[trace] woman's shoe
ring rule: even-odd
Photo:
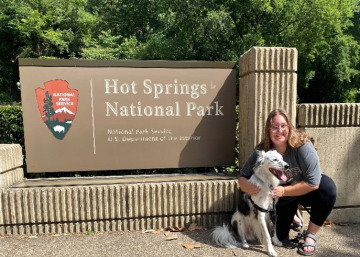
[[[298,253],[302,255],[309,256],[314,254],[316,250],[317,245],[316,242],[316,236],[312,234],[308,233],[306,233],[304,237],[304,240],[306,240],[306,238],[310,238],[315,241],[313,242],[304,242],[298,250]],[[311,247],[315,248],[311,251],[306,251],[305,252],[304,247]]]

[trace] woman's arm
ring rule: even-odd
[[[255,195],[259,193],[260,189],[254,184],[248,181],[249,180],[245,177],[239,177],[238,179],[238,183],[241,190],[246,193],[251,195]]]
[[[285,196],[298,196],[306,194],[310,192],[319,188],[319,185],[313,186],[310,185],[303,181],[301,181],[293,185],[285,186],[278,186],[273,189],[273,197],[276,198],[282,197]]]
[[[284,187],[282,186],[275,187],[273,190],[273,197],[278,198],[284,196],[298,196],[306,194],[310,192],[319,188],[321,177],[321,171],[318,156],[313,144],[309,141],[297,149],[298,163],[303,175],[303,180],[302,180],[295,184]]]
[[[313,144],[309,141],[297,149],[298,160],[299,164],[298,162],[300,168],[303,173],[303,178],[304,182],[311,186],[315,186],[320,184],[321,176],[322,170],[321,172],[320,164],[316,149],[314,148]]]

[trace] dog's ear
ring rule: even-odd
[[[256,150],[256,153],[258,157],[262,157],[264,155],[265,151],[261,150]]]
[[[256,152],[257,156],[258,156],[255,164],[255,168],[261,165],[263,165],[263,161],[264,161],[263,155],[265,154],[265,151],[260,150],[256,150]]]

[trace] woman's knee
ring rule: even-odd
[[[333,206],[336,200],[337,190],[336,185],[333,180],[329,177],[325,175],[322,175],[321,183],[320,184],[319,189],[321,200],[329,203]]]

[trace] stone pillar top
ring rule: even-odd
[[[360,103],[334,103],[330,104],[301,104],[297,106],[297,125],[300,127],[350,127],[360,126]]]
[[[273,110],[279,108],[285,109],[289,115],[293,124],[295,124],[297,91],[297,60],[298,54],[297,49],[293,48],[273,47],[253,47],[241,56],[239,62],[240,75],[239,86],[239,125],[239,157],[239,166],[242,166],[256,145],[261,142],[264,136],[264,129],[267,116]]]
[[[253,47],[242,55],[240,58],[240,76],[243,76],[249,73],[256,72],[297,72],[297,65],[298,53],[296,48],[274,47]]]

